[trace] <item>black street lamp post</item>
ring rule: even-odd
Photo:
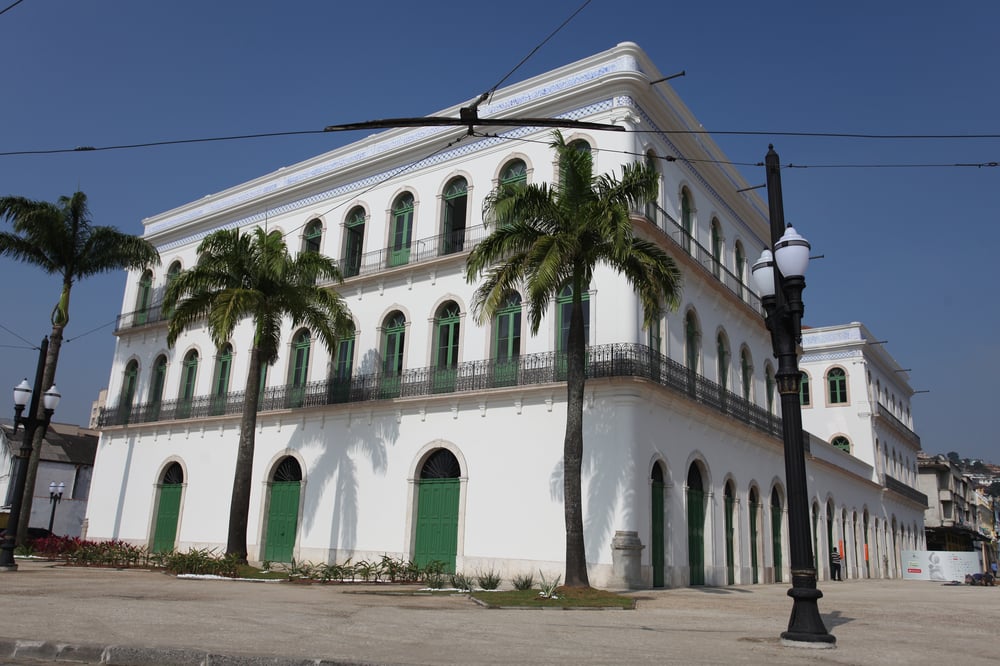
[[[62,498],[65,486],[63,482],[58,483],[50,482],[49,486],[51,510],[48,528],[49,533],[52,534],[55,513],[57,505],[59,504]]]
[[[798,346],[801,341],[801,321],[804,310],[801,294],[805,287],[804,274],[808,264],[810,244],[790,226],[785,228],[780,177],[780,159],[770,145],[765,161],[767,180],[772,249],[766,249],[753,267],[753,278],[761,295],[766,314],[765,321],[771,334],[773,353],[778,362],[776,381],[781,403],[791,562],[792,587],[787,593],[794,600],[788,627],[781,635],[784,645],[807,647],[835,647],[836,638],[826,630],[818,609],[818,601],[823,595],[817,588],[817,574],[812,552],[800,396],[801,373],[798,367]]]
[[[44,437],[52,415],[61,397],[54,384],[42,397],[41,387],[48,347],[48,337],[44,337],[41,345],[33,390],[28,384],[26,379],[14,389],[15,416],[14,435],[19,425],[23,424],[24,430],[16,468],[11,506],[7,525],[0,548],[0,571],[17,571],[17,565],[14,559],[16,540],[27,476],[28,466],[37,427],[42,427],[42,437]],[[38,412],[40,400],[44,408],[43,416],[39,419]],[[30,397],[30,406],[26,417],[22,415]]]

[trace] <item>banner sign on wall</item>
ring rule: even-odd
[[[971,574],[982,573],[979,552],[928,551],[902,550],[901,554],[903,579],[910,580],[955,581],[964,581],[966,575]]]

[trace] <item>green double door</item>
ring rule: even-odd
[[[153,539],[153,553],[165,553],[174,550],[180,511],[181,496],[183,486],[179,484],[171,484],[167,483],[160,486],[158,507]]]
[[[414,553],[414,561],[422,567],[436,560],[444,563],[446,572],[455,572],[457,550],[460,480],[455,478],[420,479],[418,483],[416,535]]]
[[[301,482],[297,481],[272,482],[270,489],[270,498],[267,527],[264,548],[264,559],[275,562],[288,562],[292,561],[297,529]]]

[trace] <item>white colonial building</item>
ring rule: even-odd
[[[190,330],[168,349],[165,318],[158,304],[170,275],[195,263],[197,243],[214,229],[263,227],[282,232],[293,251],[319,251],[338,259],[346,279],[338,286],[354,315],[356,334],[330,351],[315,343],[306,329],[286,326],[281,356],[267,373],[259,415],[250,516],[251,560],[341,561],[390,555],[425,562],[436,558],[463,572],[494,568],[505,574],[562,572],[564,551],[561,461],[566,405],[563,363],[564,303],[556,303],[537,336],[530,335],[517,295],[491,325],[478,326],[469,314],[474,288],[463,278],[467,252],[485,235],[481,214],[485,197],[502,181],[553,182],[558,178],[549,129],[490,129],[491,136],[466,136],[466,129],[436,127],[389,130],[146,220],[144,236],[159,248],[164,268],[131,275],[124,297],[94,482],[89,514],[89,536],[122,539],[156,548],[221,547],[224,543],[251,329],[241,325],[229,345],[217,350],[205,329]],[[770,344],[758,299],[748,286],[748,262],[768,238],[766,208],[707,135],[666,132],[700,128],[699,123],[667,84],[650,85],[662,76],[636,44],[628,43],[499,91],[478,109],[481,117],[555,117],[618,124],[630,132],[566,130],[567,139],[593,151],[596,173],[613,173],[630,160],[649,160],[661,174],[659,201],[633,215],[636,233],[658,242],[679,263],[684,279],[682,306],[647,332],[638,301],[623,277],[599,270],[587,294],[589,356],[585,414],[584,504],[586,544],[593,584],[620,587],[745,584],[789,579],[784,470]],[[892,513],[894,547],[918,547],[923,509],[906,498],[912,478],[900,476],[902,487],[886,489],[869,456],[845,454],[814,441],[807,467],[821,577],[828,571],[825,554],[842,532],[841,510]],[[439,115],[459,116],[457,105]]]

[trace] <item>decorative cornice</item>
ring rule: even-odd
[[[802,355],[800,359],[800,363],[805,363],[840,360],[852,358],[859,358],[863,356],[861,350],[843,350],[839,351],[819,352],[807,352]]]

